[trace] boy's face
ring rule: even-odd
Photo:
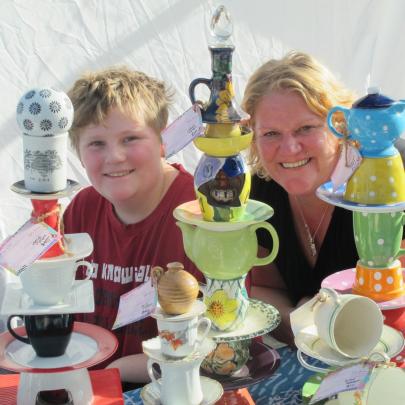
[[[161,143],[159,137],[153,129],[123,113],[117,108],[111,108],[103,124],[95,125],[91,124],[82,130],[79,141],[79,154],[90,181],[96,190],[115,206],[145,196],[152,189],[161,171]]]

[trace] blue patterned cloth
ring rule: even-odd
[[[302,404],[301,390],[304,384],[314,372],[308,370],[302,367],[299,363],[296,356],[296,350],[286,347],[277,349],[281,359],[280,366],[271,377],[257,384],[250,386],[248,389],[256,405],[295,405]],[[124,397],[125,405],[143,405],[139,395],[140,389],[123,393]],[[311,359],[306,360],[312,364],[319,365],[322,363],[315,361],[310,361]]]

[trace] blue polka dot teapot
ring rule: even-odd
[[[344,116],[349,140],[358,141],[360,148],[360,153],[365,157],[388,157],[399,153],[393,144],[405,130],[405,101],[395,101],[386,96],[381,94],[379,89],[375,87],[370,87],[366,96],[356,101],[351,108],[347,108],[340,106],[333,107],[328,113],[327,119],[328,127],[336,136],[341,138],[346,135],[336,129],[332,119],[334,114],[340,111]]]

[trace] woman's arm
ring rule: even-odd
[[[147,371],[147,363],[148,357],[143,353],[138,354],[130,355],[118,359],[109,364],[106,368],[118,368],[120,372],[121,381],[125,382],[138,383],[145,383],[150,382],[150,378]]]
[[[291,300],[288,295],[286,286],[277,268],[273,263],[267,266],[254,267],[251,271],[251,297],[255,298],[270,304],[277,308],[281,316],[281,324],[270,334],[275,338],[290,345],[294,345],[294,339],[290,324],[290,312],[295,309]],[[265,248],[259,247],[259,257],[268,254]]]

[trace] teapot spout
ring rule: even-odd
[[[191,225],[184,222],[178,221],[177,220],[176,224],[181,230],[183,238],[183,244],[186,255],[190,258],[191,261],[194,261],[193,256],[192,249],[195,227]]]

